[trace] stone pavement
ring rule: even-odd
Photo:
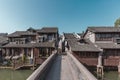
[[[46,80],[78,80],[74,78],[77,78],[75,77],[75,73],[73,68],[70,63],[68,58],[67,55],[58,55],[53,64],[49,72],[48,73],[47,77],[46,75]]]

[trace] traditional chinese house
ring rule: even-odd
[[[85,33],[84,36],[85,39],[88,39],[95,44],[98,48],[102,49],[103,53],[102,51],[101,59],[102,57],[101,62],[102,64],[101,65],[105,67],[103,68],[110,67],[115,67],[117,68],[119,64],[120,60],[120,43],[119,45],[120,37],[120,28],[118,27],[88,27],[88,28]]]
[[[120,28],[118,27],[88,27],[85,33],[81,36],[81,34],[78,34],[78,35],[74,33],[64,33],[65,40],[66,44],[64,44],[65,49],[67,47],[70,52],[82,63],[86,66],[89,67],[93,67],[97,68],[97,72],[101,74],[103,74],[103,66],[105,70],[106,69],[116,69],[120,70],[119,67],[120,69]],[[79,35],[80,37],[78,37]]]
[[[58,38],[58,28],[56,27],[44,27],[41,29],[36,29],[30,28],[26,31],[17,31],[13,33],[8,35],[9,43],[7,45],[3,46],[4,52],[4,56],[5,60],[7,60],[11,61],[15,63],[14,66],[15,68],[17,64],[24,64],[22,63],[21,62],[27,63],[23,65],[29,64],[33,65],[42,64],[43,61],[49,56],[50,56],[55,49],[56,47],[56,42]]]
[[[77,38],[76,38],[75,34],[71,33],[73,34],[65,33],[64,34],[66,42],[67,41],[70,48],[69,49],[74,56],[82,63],[86,66],[96,67],[98,64],[98,58],[99,54],[101,51],[98,47],[97,49],[97,45],[96,47],[89,39]]]
[[[2,56],[3,51],[2,50],[2,46],[6,45],[8,43],[8,39],[7,35],[9,34],[6,33],[0,33],[0,63],[4,62],[3,61],[3,54]]]

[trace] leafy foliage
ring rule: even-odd
[[[120,18],[118,18],[115,22],[115,24],[114,22],[115,27],[120,27]]]

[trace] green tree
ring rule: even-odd
[[[114,26],[116,27],[120,27],[120,18],[119,18],[115,21]]]

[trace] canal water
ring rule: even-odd
[[[26,80],[27,78],[27,76],[28,78],[31,73],[32,75],[33,70],[18,70],[14,71],[16,70],[4,69],[0,69],[0,80]]]
[[[120,73],[119,75],[117,71],[107,71],[109,72],[104,72],[104,79],[102,80],[120,80]]]
[[[16,70],[4,69],[0,69],[0,80],[25,80],[30,76],[28,75],[32,74],[33,70],[18,70],[14,71]],[[104,72],[104,79],[101,80],[120,80],[120,73],[119,75],[117,71],[107,71],[109,72]]]

